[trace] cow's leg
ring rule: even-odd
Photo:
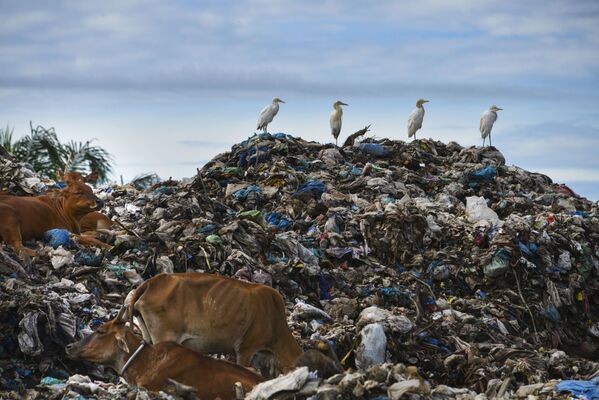
[[[236,350],[236,356],[237,364],[241,365],[246,367],[251,366],[251,359],[258,351],[263,350],[269,350],[263,340],[258,341],[256,340],[252,341],[248,341],[246,337],[240,346]]]
[[[106,249],[110,249],[113,247],[97,239],[92,235],[84,234],[80,234],[75,236],[79,237],[78,238],[80,243],[84,245],[90,245],[95,246]]]
[[[242,366],[247,367],[251,366],[251,359],[254,354],[255,354],[256,350],[257,349],[240,349],[240,350],[236,352],[236,363]]]
[[[19,222],[16,216],[11,213],[7,213],[4,215],[0,215],[0,233],[0,238],[6,243],[12,247],[20,258],[27,263],[29,263],[31,257],[37,255],[34,250],[27,248],[23,245]]]

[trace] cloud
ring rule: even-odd
[[[4,40],[0,39],[2,88],[26,88],[36,87],[76,89],[196,91],[208,89],[269,92],[282,87],[301,92],[328,92],[346,89],[346,93],[384,93],[416,86],[440,90],[444,85],[458,93],[487,92],[546,95],[546,91],[531,86],[540,79],[595,76],[599,68],[599,53],[588,50],[598,44],[599,31],[584,12],[597,9],[592,3],[554,3],[559,13],[539,2],[519,6],[469,1],[449,2],[433,0],[414,3],[378,2],[365,9],[362,2],[271,2],[248,0],[198,5],[155,1],[145,8],[131,2],[83,5],[66,2],[39,10],[26,10],[24,5],[7,7]]]

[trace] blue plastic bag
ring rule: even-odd
[[[233,196],[236,200],[241,201],[245,201],[250,193],[255,193],[260,194],[262,193],[260,187],[259,187],[255,185],[251,185],[243,189],[241,189],[232,194],[234,195]]]
[[[376,143],[363,143],[358,146],[359,150],[370,155],[381,157],[386,157],[390,155],[390,151],[384,146],[380,144]]]
[[[491,182],[496,179],[497,173],[497,169],[493,166],[488,166],[481,169],[470,172],[469,176],[471,180],[478,181]]]
[[[294,195],[295,196],[308,193],[312,195],[317,198],[323,193],[327,191],[326,186],[323,182],[319,181],[310,181],[300,185]]]
[[[210,223],[198,229],[198,233],[203,234],[207,234],[205,235],[211,234],[217,230],[217,225]]]
[[[268,223],[270,225],[275,226],[278,230],[282,231],[288,228],[292,225],[292,221],[284,217],[281,213],[277,212],[271,212],[266,215],[265,219]]]
[[[51,246],[55,249],[62,245],[66,249],[71,249],[75,246],[70,237],[71,232],[67,230],[63,229],[52,229],[45,232],[43,239],[45,243]]]

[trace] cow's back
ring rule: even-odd
[[[135,303],[135,308],[141,314],[154,343],[171,340],[185,345],[190,348],[200,352],[216,352],[231,353],[235,352],[238,339],[243,336],[254,315],[249,287],[239,284],[244,283],[214,275],[195,273],[184,273],[180,274],[162,274],[154,277],[144,283],[145,288],[140,288],[143,292]]]
[[[256,351],[262,348],[272,349],[274,353],[282,354],[286,365],[293,362],[301,350],[295,341],[287,325],[283,298],[277,291],[267,286],[250,283],[216,275],[199,273],[176,273],[158,275],[145,282],[136,291],[133,297],[134,309],[138,311],[153,343],[165,341],[175,341],[201,353],[237,353],[239,361],[240,353],[244,354],[241,365],[249,365],[249,357]]]

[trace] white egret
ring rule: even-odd
[[[493,125],[497,118],[497,111],[503,110],[495,105],[493,105],[482,114],[480,121],[480,128],[481,136],[483,139],[483,146],[484,148],[486,138],[489,137],[489,145],[492,146],[491,141],[491,132]]]
[[[258,130],[263,130],[266,134],[267,130],[267,126],[275,117],[279,110],[279,103],[286,103],[277,97],[275,97],[270,105],[268,105],[261,111],[258,122],[257,127]]]
[[[416,107],[410,114],[408,118],[408,137],[414,136],[414,139],[416,139],[416,132],[421,129],[425,112],[424,107],[423,109],[423,104],[429,102],[428,100],[420,99],[416,102]]]
[[[338,143],[338,138],[340,134],[342,125],[342,119],[343,111],[341,106],[347,106],[349,105],[340,101],[336,101],[333,105],[334,109],[330,117],[330,121],[331,133],[333,137],[334,137],[336,141],[336,146]]]

